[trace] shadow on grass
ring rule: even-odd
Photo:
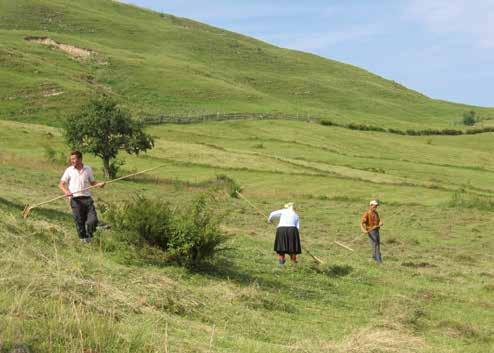
[[[320,266],[313,266],[312,268],[318,273],[325,274],[332,278],[344,277],[348,275],[353,271],[353,267],[349,265],[336,265],[324,266],[318,265]]]
[[[0,207],[6,210],[10,210],[15,209],[19,210],[19,213],[21,213],[25,206],[13,201],[0,197]]]
[[[232,261],[228,258],[221,256],[216,259],[215,261],[203,263],[197,266],[188,269],[191,273],[200,274],[207,277],[217,279],[233,281],[243,285],[251,285],[252,283],[256,283],[262,287],[277,288],[279,289],[285,287],[283,283],[278,280],[272,275],[272,279],[267,279],[253,274],[246,271]]]
[[[158,249],[150,247],[140,248],[115,239],[105,238],[102,242],[103,250],[114,259],[113,260],[122,265],[134,267],[141,267],[174,268],[184,270],[191,275],[200,275],[207,279],[228,281],[232,281],[244,286],[248,286],[255,283],[261,287],[268,289],[285,290],[290,288],[286,285],[287,281],[282,281],[274,275],[268,278],[250,273],[239,266],[231,260],[234,250],[228,248],[221,251],[222,255],[218,255],[214,259],[190,266],[185,265],[169,259],[164,252]],[[98,233],[95,237],[100,237],[102,233]],[[98,238],[94,240],[99,244]]]
[[[322,278],[320,278],[321,282],[318,282],[319,286],[307,286],[308,275],[313,277],[314,271],[308,267],[291,267],[288,265],[273,268],[269,265],[253,264],[253,270],[259,271],[259,266],[265,266],[259,274],[255,274],[244,268],[234,263],[227,258],[222,257],[212,264],[206,264],[198,268],[192,269],[193,273],[198,273],[209,278],[229,281],[233,281],[243,286],[250,286],[253,284],[265,290],[271,291],[278,294],[280,291],[289,292],[291,297],[306,300],[318,300],[327,295],[327,291],[332,291],[335,286]],[[287,306],[280,307],[264,300],[261,306],[268,310],[279,310],[289,312],[291,309]]]

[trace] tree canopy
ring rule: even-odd
[[[66,141],[70,146],[83,152],[87,152],[102,158],[105,177],[110,178],[115,177],[119,167],[123,162],[115,158],[122,149],[130,154],[138,154],[146,151],[154,147],[154,141],[152,137],[144,132],[142,122],[131,118],[130,113],[117,105],[113,99],[107,96],[94,98],[77,113],[69,117],[65,123],[64,128]]]

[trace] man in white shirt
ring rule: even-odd
[[[98,221],[96,212],[90,191],[85,189],[91,186],[103,187],[106,183],[98,183],[95,181],[91,167],[84,165],[82,161],[82,153],[78,151],[73,151],[70,156],[70,162],[71,166],[66,169],[60,181],[59,186],[66,196],[70,198],[70,202],[76,227],[80,240],[87,243],[91,242],[93,234],[96,229]]]

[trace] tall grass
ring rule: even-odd
[[[449,207],[464,208],[469,208],[487,211],[494,211],[494,198],[478,196],[466,194],[465,192],[460,190],[453,193],[450,200],[447,204]]]

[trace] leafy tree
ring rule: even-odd
[[[64,126],[66,140],[72,148],[76,148],[83,152],[91,153],[101,158],[103,162],[105,177],[113,179],[116,175],[118,168],[123,162],[120,160],[116,159],[119,151],[124,150],[130,154],[138,154],[146,151],[154,147],[154,142],[151,136],[144,132],[142,123],[131,118],[130,114],[125,110],[116,105],[118,104],[106,95],[101,97],[93,99],[77,113],[68,118]]]
[[[463,121],[464,125],[471,126],[473,126],[476,122],[477,121],[476,116],[476,112],[472,110],[463,113]]]

